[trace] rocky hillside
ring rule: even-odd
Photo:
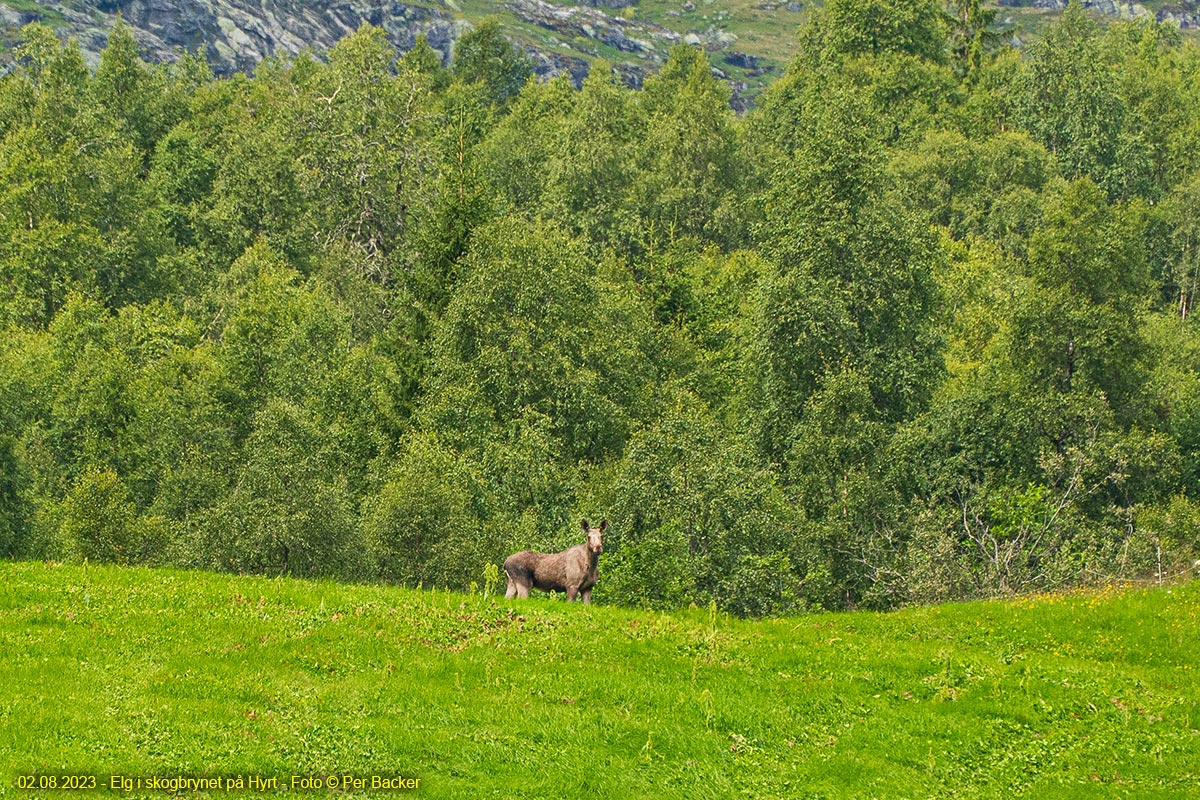
[[[539,0],[438,0],[410,2],[391,0],[123,0],[0,0],[0,36],[7,45],[16,40],[20,26],[33,21],[43,21],[76,38],[87,55],[94,59],[104,45],[107,32],[119,12],[132,27],[148,58],[170,61],[183,51],[203,50],[218,74],[249,70],[269,55],[292,55],[306,48],[322,51],[365,22],[382,27],[401,51],[410,48],[420,34],[448,60],[456,37],[476,20],[493,15],[501,19],[510,38],[529,53],[539,75],[568,74],[577,82],[586,75],[591,61],[600,56],[611,60],[629,84],[636,85],[664,59],[670,46],[684,41],[712,50],[718,76],[729,79],[738,94],[754,93],[785,63],[790,40],[803,15],[800,3],[765,3],[734,10],[735,3],[701,0],[676,3],[649,0],[643,9],[636,0],[592,0],[588,3],[561,5]],[[752,31],[744,49],[731,26]]]
[[[377,0],[322,0],[313,3],[291,0],[72,0],[31,3],[23,0],[0,0],[0,19],[7,29],[35,20],[46,21],[78,39],[86,54],[98,54],[118,13],[132,26],[148,57],[160,60],[174,59],[181,50],[203,50],[214,69],[222,73],[251,69],[264,57],[275,54],[294,54],[306,48],[324,49],[365,22],[384,27],[398,47],[410,48],[418,34],[425,34],[434,47],[447,53],[457,33],[467,24],[445,9]]]
[[[1141,3],[1124,0],[1082,0],[1082,6],[1100,15],[1127,19],[1149,14],[1153,14],[1158,21],[1177,24],[1184,29],[1200,28],[1200,2],[1196,0],[1178,0],[1178,2],[1149,2]],[[1005,8],[1023,8],[1054,11],[1060,11],[1066,7],[1068,0],[999,0],[998,5]]]
[[[589,0],[549,2],[544,0],[261,0],[0,0],[0,62],[23,24],[40,20],[77,39],[88,57],[94,59],[104,45],[107,33],[118,12],[132,26],[149,59],[172,60],[182,51],[202,50],[218,74],[252,70],[264,56],[295,54],[306,48],[322,51],[365,22],[384,28],[399,49],[409,49],[420,34],[448,60],[456,37],[475,21],[491,14],[500,18],[508,35],[531,56],[540,75],[569,74],[577,84],[586,74],[592,60],[601,56],[612,62],[630,85],[637,85],[665,59],[668,48],[679,41],[705,47],[710,53],[715,73],[732,84],[735,106],[743,106],[787,64],[796,29],[813,3],[808,0]],[[1117,18],[1151,14],[1187,27],[1200,26],[1200,0],[1138,4],[1105,0],[1084,0],[1084,5],[1099,14]],[[1003,16],[1018,32],[1032,31],[1066,4],[1066,0],[999,0]]]

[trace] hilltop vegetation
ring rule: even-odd
[[[1147,591],[1105,591],[876,613],[824,615],[751,623],[706,611],[658,613],[531,600],[515,603],[445,593],[142,569],[0,564],[0,648],[6,653],[0,731],[0,795],[43,796],[13,789],[16,774],[92,773],[103,783],[111,776],[246,775],[408,775],[422,780],[412,797],[729,797],[789,798],[932,797],[1198,797],[1197,786],[1200,584]],[[135,798],[168,793],[104,790],[80,795]],[[223,792],[179,792],[182,797],[230,796]]]
[[[754,114],[738,120],[700,52],[683,46],[641,91],[600,67],[576,91],[566,80],[528,81],[529,63],[491,26],[464,36],[450,69],[422,45],[399,58],[379,29],[364,27],[318,61],[266,62],[253,77],[214,78],[202,61],[144,65],[127,28],[116,26],[95,71],[43,26],[26,27],[16,70],[0,79],[0,546],[4,557],[164,565],[466,589],[491,582],[505,553],[573,545],[580,516],[611,519],[596,600],[660,608],[710,604],[746,616],[813,608],[881,607],[1189,572],[1200,545],[1200,346],[1193,310],[1200,278],[1200,50],[1149,19],[1097,29],[1076,5],[1024,54],[997,48],[979,3],[959,2],[953,27],[936,2],[832,1],[801,30],[801,50]]]

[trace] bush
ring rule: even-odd
[[[376,576],[384,580],[410,585],[443,586],[464,589],[479,576],[480,565],[502,558],[496,533],[484,525],[476,505],[477,489],[474,479],[455,454],[433,435],[416,434],[406,440],[400,460],[390,471],[380,491],[364,502],[362,518],[365,542]]]
[[[128,564],[144,561],[155,543],[147,539],[138,524],[136,508],[129,498],[128,490],[114,470],[89,466],[80,476],[61,504],[59,522],[59,531],[63,552],[71,559]]]

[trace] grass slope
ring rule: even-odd
[[[1,563],[0,573],[0,796],[165,796],[152,791],[43,792],[17,789],[17,775],[71,772],[98,775],[246,775],[401,774],[420,778],[414,797],[770,798],[903,797],[1200,797],[1200,583],[1168,589],[1110,591],[917,609],[888,614],[846,613],[747,623],[703,610],[666,614],[539,600],[520,603],[443,593],[172,571]],[[272,793],[180,792],[179,797],[262,795]]]

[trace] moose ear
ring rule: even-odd
[[[590,526],[588,521],[585,517],[581,522],[582,529],[586,532],[590,530]]]
[[[603,533],[607,528],[609,523],[607,519],[603,519],[600,523],[599,530]]]

